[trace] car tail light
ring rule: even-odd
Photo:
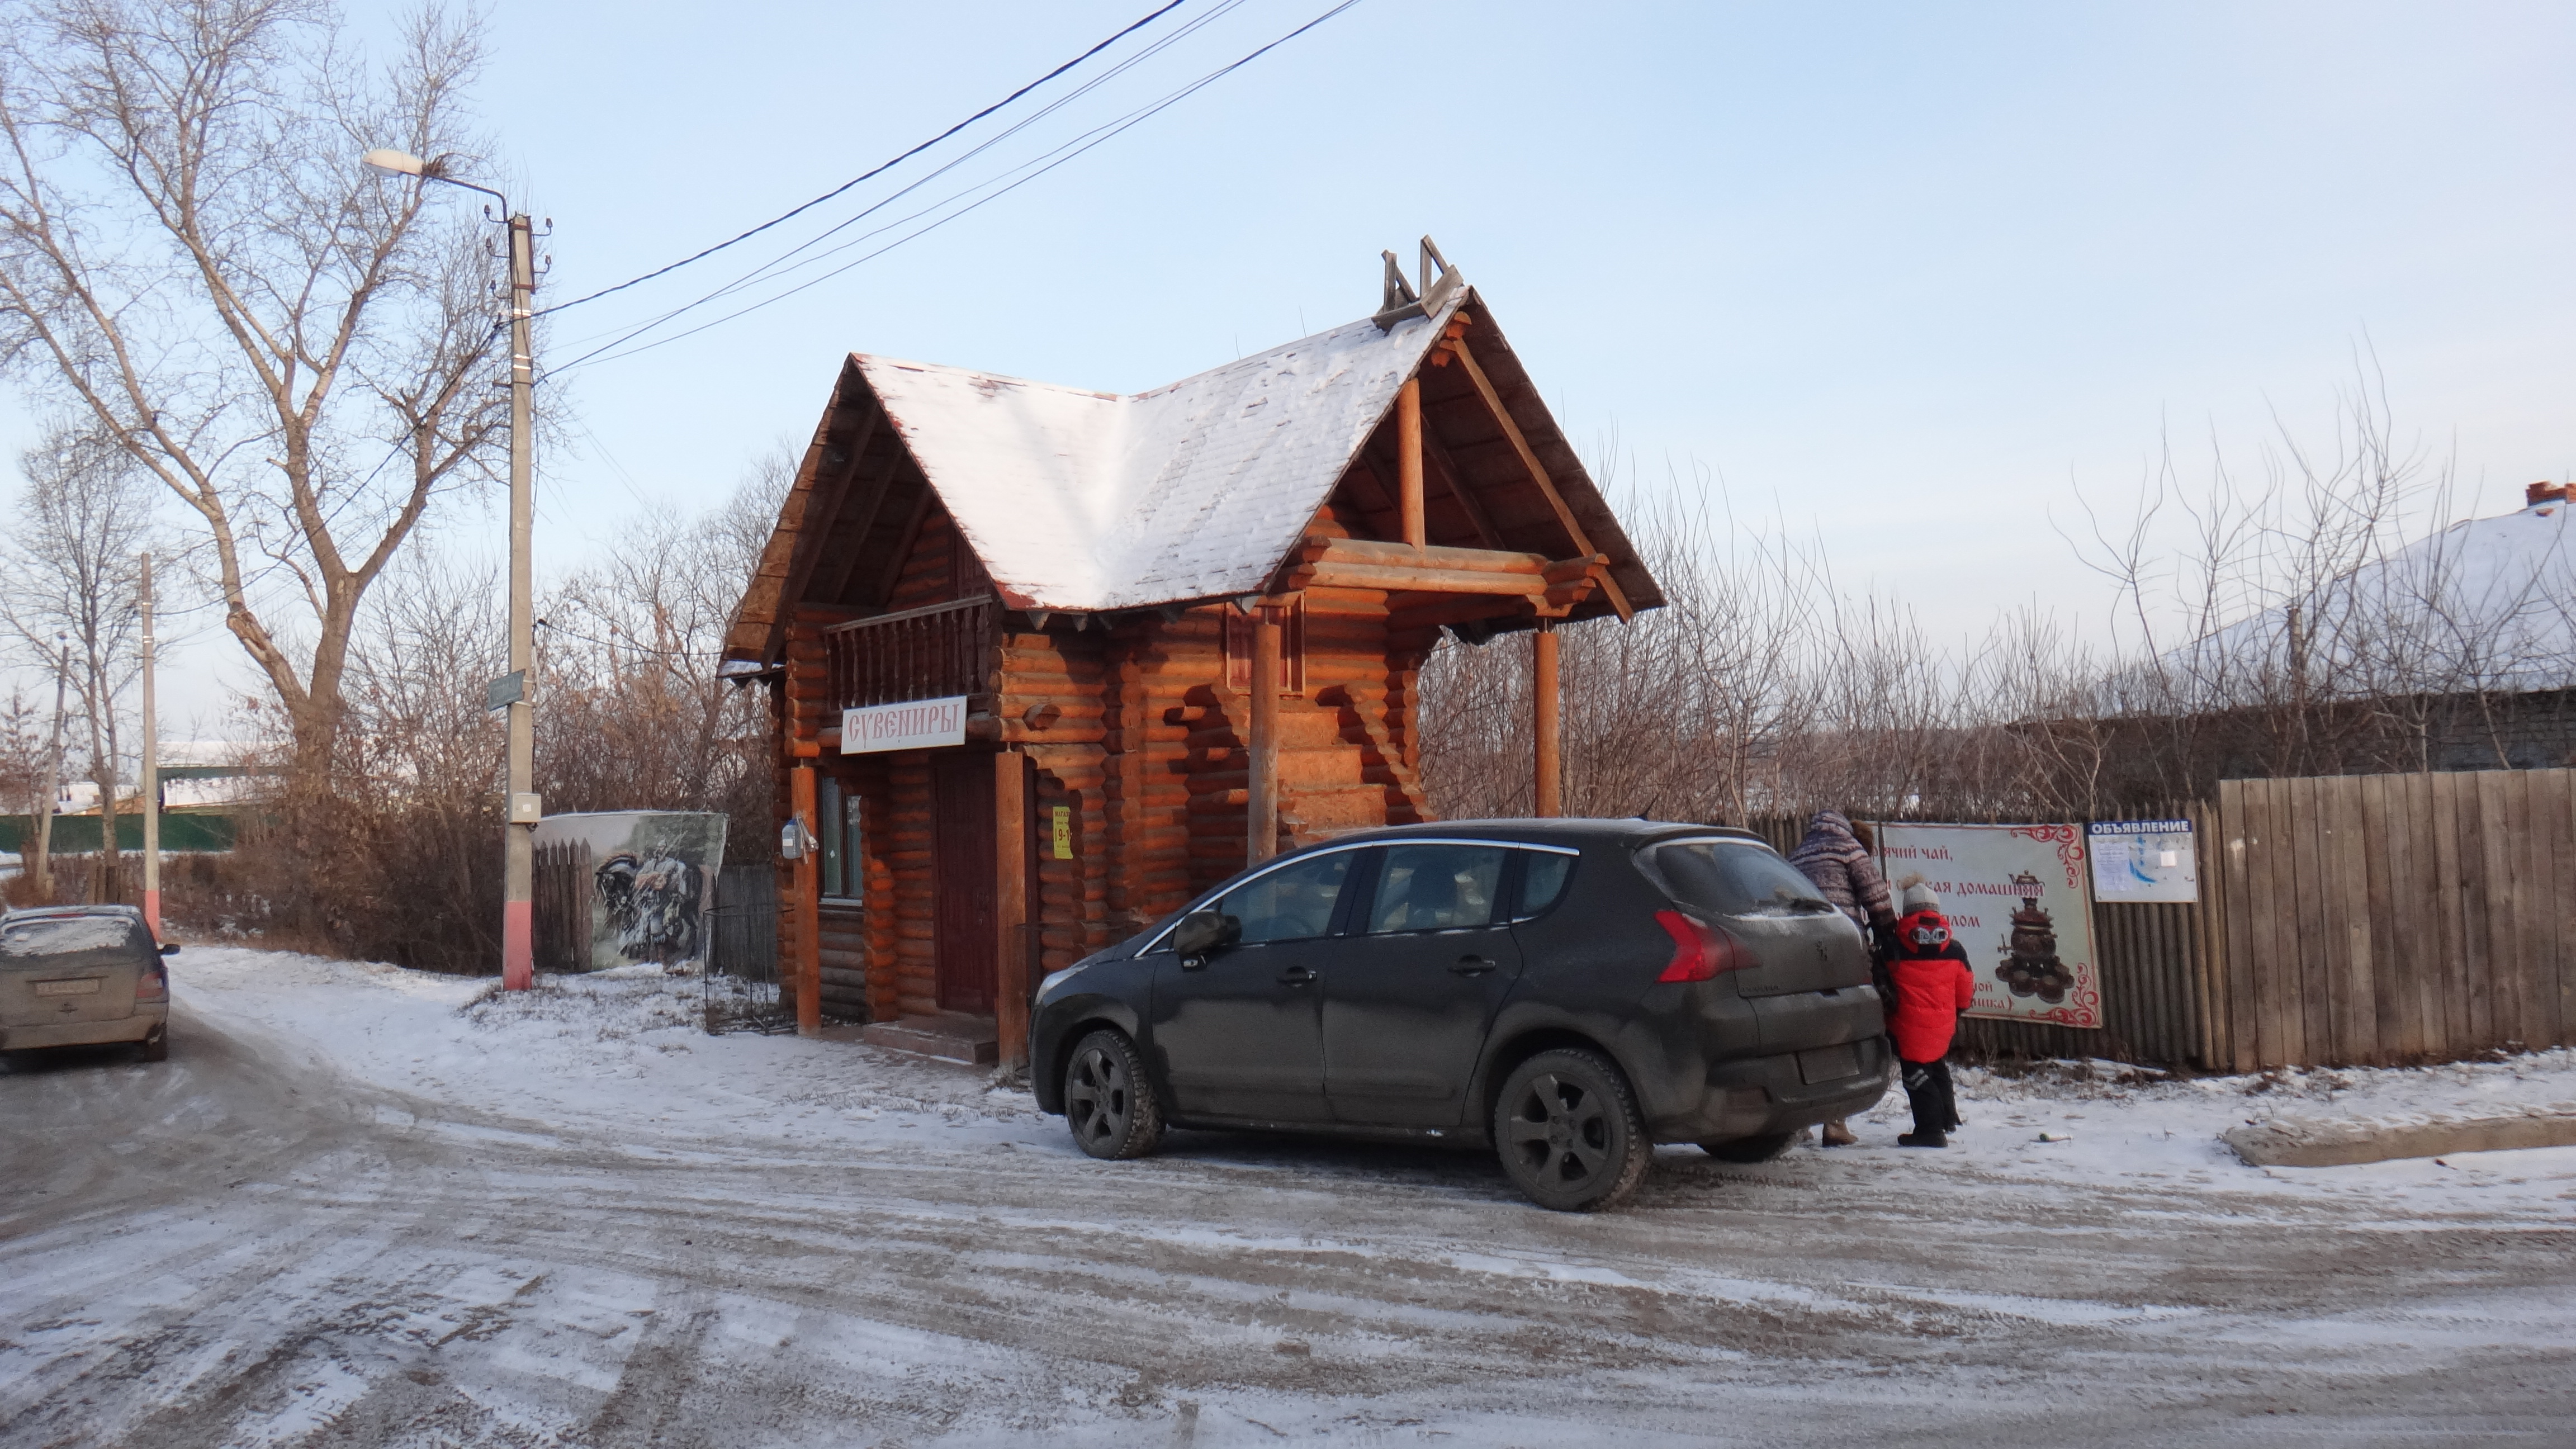
[[[1756,964],[1750,952],[1733,935],[1676,910],[1657,911],[1656,920],[1677,944],[1673,958],[1658,978],[1659,982],[1688,982],[1709,980],[1721,972],[1749,968]]]
[[[137,1000],[148,1000],[164,998],[167,993],[167,976],[159,970],[142,972],[134,994]]]

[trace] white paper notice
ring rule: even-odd
[[[2186,820],[2091,822],[2086,831],[2092,858],[2093,894],[2097,900],[2107,903],[2190,903],[2199,900],[2192,821]]]

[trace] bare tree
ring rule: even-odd
[[[363,598],[445,492],[488,476],[507,416],[495,383],[497,262],[455,206],[431,208],[419,181],[378,177],[357,163],[364,149],[389,145],[466,166],[479,148],[465,130],[462,95],[482,65],[480,21],[426,10],[407,22],[393,59],[375,66],[345,42],[335,9],[320,0],[16,0],[0,15],[0,361],[71,406],[186,505],[204,534],[206,567],[229,629],[258,667],[287,718],[301,775],[322,779],[340,726],[351,639]]]
[[[2106,516],[2088,504],[2078,552],[2116,591],[2123,663],[2097,687],[2096,713],[2116,722],[2132,790],[2154,787],[2176,797],[2204,792],[2223,774],[2287,775],[2441,768],[2447,763],[2511,764],[2506,714],[2526,715],[2576,683],[2576,641],[2571,641],[2571,561],[2562,554],[2503,568],[2494,552],[2476,552],[2450,461],[2400,439],[2375,362],[2364,352],[2340,397],[2331,447],[2308,447],[2276,416],[2274,439],[2250,477],[2214,446],[2206,485],[2188,488],[2167,444],[2126,516]],[[2167,515],[2179,515],[2185,536],[2178,548],[2165,539]],[[2556,547],[2556,529],[2531,535]]]
[[[103,874],[96,888],[101,899],[113,899],[118,786],[123,756],[117,705],[139,672],[139,554],[151,542],[156,488],[123,449],[77,429],[60,428],[21,461],[28,481],[15,511],[15,526],[0,547],[0,564],[9,576],[0,587],[0,618],[26,652],[44,658],[65,640],[68,682],[80,701],[88,725],[91,775],[100,793]]]
[[[20,878],[10,886],[5,898],[11,905],[50,899],[50,879],[41,836],[48,785],[45,778],[48,753],[39,709],[26,701],[22,692],[13,690],[5,706],[0,706],[0,798],[12,812],[23,812],[28,823],[15,845],[21,861]]]
[[[714,673],[723,635],[772,529],[798,456],[774,448],[751,463],[731,500],[707,514],[692,516],[661,508],[640,514],[612,541],[599,562],[568,577],[542,602],[538,774],[551,807],[570,810],[651,808],[719,811],[733,815],[738,839],[767,829],[770,785],[765,695],[740,688]]]

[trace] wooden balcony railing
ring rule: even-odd
[[[840,709],[976,694],[988,691],[996,644],[996,600],[987,597],[919,608],[829,626],[822,631],[831,708]]]

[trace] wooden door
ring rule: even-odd
[[[993,1014],[997,993],[998,939],[996,913],[996,808],[994,764],[989,754],[947,752],[933,758],[933,920],[937,1003],[942,1010],[984,1015]]]

